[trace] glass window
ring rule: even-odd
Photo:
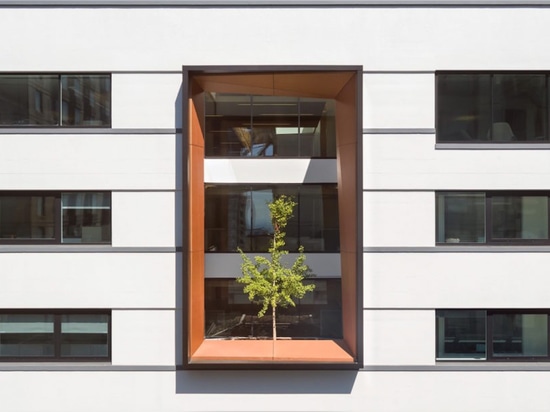
[[[59,311],[17,311],[11,312],[2,311],[0,315],[0,361],[29,360],[108,360],[110,356],[110,313],[105,312],[101,313],[82,312],[66,313]]]
[[[16,127],[23,126],[61,126],[84,127],[109,127],[111,122],[111,76],[107,74],[74,74],[66,75],[4,74],[0,76],[0,126]]]
[[[485,193],[440,193],[436,195],[437,201],[437,243],[485,243]]]
[[[52,357],[55,355],[54,350],[54,315],[50,314],[0,314],[0,358],[19,358]]]
[[[476,73],[440,73],[436,75],[437,87],[437,142],[543,142],[549,139],[547,128],[548,120],[547,74],[511,73],[496,74]]]
[[[0,196],[0,239],[13,239],[28,240],[55,239],[55,233],[56,199],[54,195],[22,195],[13,193],[13,195]]]
[[[110,193],[104,192],[97,193],[87,192],[80,193],[66,193],[62,194],[62,210],[63,220],[62,243],[110,243],[111,237],[111,198]]]
[[[304,98],[273,96],[260,96],[214,93],[207,93],[205,99],[205,132],[206,156],[243,157],[336,157],[335,116],[335,105],[333,100],[327,99]]]
[[[548,315],[540,313],[527,314],[517,313],[495,313],[491,315],[492,329],[492,350],[494,358],[507,357],[513,358],[526,357],[548,357]]]
[[[548,360],[548,320],[548,313],[534,310],[436,310],[437,326],[437,358],[442,360],[459,359],[516,360],[520,359]]]
[[[479,310],[440,310],[436,312],[437,314],[437,357],[442,359],[465,358],[486,358],[486,315],[485,311]]]
[[[291,251],[297,251],[300,245],[304,246],[306,252],[315,251],[339,252],[339,235],[337,193],[336,184],[325,185],[256,185],[252,186],[230,185],[207,185],[205,191],[205,250],[211,252],[234,252],[239,248],[245,251],[267,252],[273,233],[271,220],[267,204],[281,194],[292,196],[298,204],[294,212],[294,216],[288,223],[287,230],[286,247]]]
[[[62,83],[62,95],[63,101],[62,124],[65,126],[109,126],[111,121],[110,116],[110,75],[64,75],[61,77]]]
[[[65,314],[61,316],[61,342],[60,355],[63,357],[107,357],[109,354],[109,316],[105,314]]]
[[[205,305],[206,319],[205,330],[206,338],[237,337],[245,337],[268,338],[272,336],[272,317],[268,314],[261,318],[256,317],[260,306],[249,301],[248,297],[243,292],[244,285],[238,283],[233,279],[207,279],[205,281]],[[296,301],[296,307],[278,308],[277,323],[277,335],[283,337],[318,338],[331,338],[338,339],[342,337],[341,290],[341,284],[340,279],[313,279],[308,281],[317,285],[313,292],[306,294],[303,299]]]
[[[68,193],[50,192],[2,192],[0,196],[0,243],[111,243],[111,192],[72,192]]]
[[[493,240],[502,239],[548,239],[548,196],[492,196],[491,199],[492,230],[491,235]]]
[[[548,193],[528,192],[519,193],[511,192],[490,192],[452,193],[436,193],[437,235],[437,243],[451,244],[457,243],[522,244],[545,244],[549,243],[550,226]]]

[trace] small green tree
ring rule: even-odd
[[[243,290],[251,301],[262,306],[258,313],[258,317],[263,317],[270,307],[272,311],[272,335],[274,342],[277,338],[276,327],[276,312],[278,307],[296,306],[294,299],[301,299],[306,293],[314,290],[315,285],[303,283],[309,272],[309,268],[305,263],[306,258],[303,246],[299,246],[299,255],[291,266],[287,267],[281,262],[281,258],[289,253],[284,247],[286,234],[284,230],[289,220],[292,216],[293,210],[297,203],[290,197],[281,195],[268,204],[274,231],[268,251],[271,257],[255,256],[253,261],[239,248],[242,259],[241,269],[243,276],[236,279],[240,283],[245,285]]]

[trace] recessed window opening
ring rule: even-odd
[[[247,252],[267,252],[273,232],[269,210],[267,204],[279,195],[292,196],[297,203],[293,218],[289,222],[286,232],[286,248],[290,251],[297,251],[300,245],[304,246],[305,252],[339,252],[338,194],[336,184],[301,185],[219,185],[207,184],[205,190],[205,252],[236,252],[238,247]]]
[[[335,118],[335,102],[331,99],[305,98],[273,96],[263,96],[217,93],[205,93],[205,130],[206,156],[241,157],[317,157],[332,158],[336,157]]]
[[[238,283],[233,279],[207,279],[205,281],[205,337],[214,339],[221,338],[261,338],[270,339],[272,335],[272,318],[269,313],[259,319],[257,315],[260,307],[250,301],[247,295],[243,293],[243,285]],[[277,308],[277,336],[282,337],[312,339],[342,339],[341,288],[340,279],[317,279],[313,278],[307,281],[315,284],[315,289],[296,302],[296,307]]]

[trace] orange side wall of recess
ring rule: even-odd
[[[189,329],[189,354],[195,353],[204,339],[204,321],[205,317],[204,298],[204,211],[205,207],[204,192],[204,134],[201,124],[204,102],[202,93],[198,93],[196,87],[189,103],[189,123],[190,131],[188,168],[189,184],[189,219],[188,223],[189,235],[189,265],[188,269],[189,293],[189,310],[188,315]]]

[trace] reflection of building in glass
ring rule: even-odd
[[[335,105],[333,100],[329,99],[240,95],[213,93],[208,93],[205,100],[206,112],[206,151],[208,156],[289,157],[335,157],[335,131],[334,127]]]
[[[89,75],[49,75],[1,74],[0,79],[0,125],[7,126],[88,126],[110,126],[110,75],[105,74]]]

